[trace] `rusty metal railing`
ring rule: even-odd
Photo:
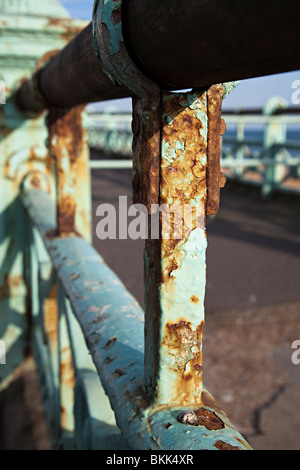
[[[28,215],[26,270],[33,325],[32,329],[33,347],[42,378],[44,397],[54,444],[64,448],[137,449],[157,450],[250,449],[249,445],[229,421],[202,384],[202,338],[204,318],[206,230],[204,217],[217,213],[221,188],[225,183],[220,167],[220,136],[226,131],[221,116],[222,101],[237,83],[228,81],[256,75],[294,69],[298,64],[298,51],[287,52],[289,43],[293,48],[298,31],[294,14],[284,5],[276,9],[272,3],[244,2],[242,6],[230,1],[205,4],[180,2],[96,0],[93,21],[62,52],[44,57],[31,80],[23,84],[17,92],[17,102],[23,111],[38,113],[47,111],[48,147],[47,173],[36,169],[26,174],[22,186],[22,200]],[[133,200],[147,209],[149,220],[160,208],[192,206],[188,227],[177,236],[182,219],[170,218],[171,237],[165,237],[164,218],[159,219],[159,236],[147,239],[145,245],[145,314],[120,281],[90,245],[90,192],[87,136],[82,121],[83,105],[89,102],[126,96],[133,97]],[[264,35],[265,47],[261,47],[259,29],[266,26],[263,11],[273,12],[268,24],[271,33]],[[285,20],[289,26],[286,34],[279,37],[277,27]],[[147,18],[148,22],[144,35],[136,16]],[[188,41],[189,47],[176,48],[173,39]],[[193,86],[193,91],[175,93],[169,90]],[[164,46],[160,52],[153,54],[155,41]],[[170,29],[170,38],[165,40],[165,28]],[[186,60],[179,66],[182,51]],[[199,40],[199,32],[203,33],[204,43]],[[219,44],[215,35],[224,38]],[[199,15],[206,20],[198,24]],[[243,22],[250,25],[246,33]],[[250,20],[255,15],[255,27]],[[239,62],[243,50],[243,65]]]

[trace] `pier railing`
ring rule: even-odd
[[[300,122],[300,108],[288,108],[283,98],[273,97],[266,102],[264,109],[258,109],[223,111],[222,116],[227,125],[227,131],[222,138],[221,153],[221,166],[228,180],[233,180],[261,187],[263,196],[268,196],[275,191],[281,191],[293,193],[300,193],[300,133],[293,135],[299,128]],[[131,113],[122,113],[109,109],[103,112],[89,111],[87,120],[88,140],[92,149],[100,152],[101,159],[94,158],[90,162],[90,169],[132,169],[132,140],[133,136],[130,125],[131,121]]]
[[[222,100],[238,85],[233,80],[296,69],[300,63],[297,50],[298,23],[290,5],[277,7],[271,2],[196,1],[158,0],[95,0],[93,21],[60,52],[49,53],[39,61],[32,79],[22,84],[15,94],[19,108],[31,122],[45,112],[47,131],[47,153],[43,156],[31,151],[29,166],[23,156],[18,162],[26,166],[20,186],[20,197],[27,213],[24,265],[32,346],[38,366],[49,425],[54,445],[69,448],[158,450],[243,449],[250,448],[202,384],[202,338],[204,319],[206,231],[205,216],[217,213],[221,189],[226,181],[220,170],[221,135],[226,131],[221,115]],[[158,237],[148,237],[145,242],[145,313],[91,245],[88,137],[84,127],[82,114],[85,104],[125,96],[133,98],[132,132],[133,201],[146,211],[146,220],[158,222]],[[191,207],[188,227],[182,215],[169,218],[170,236],[166,236],[166,227],[162,215],[165,209]],[[192,91],[178,92],[173,90],[188,88]]]

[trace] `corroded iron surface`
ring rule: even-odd
[[[161,135],[160,192],[160,202],[162,210],[160,221],[160,240],[147,240],[145,254],[146,344],[146,384],[148,393],[156,403],[188,405],[201,402],[202,382],[202,334],[204,321],[205,263],[206,238],[205,229],[207,147],[207,98],[205,92],[201,93],[172,94],[164,93],[162,102]]]
[[[87,142],[87,136],[83,126],[82,119],[83,105],[66,111],[56,108],[51,108],[48,114],[47,123],[49,131],[49,137],[48,144],[50,153],[54,159],[56,164],[57,209],[57,228],[59,236],[66,236],[77,231],[88,237],[90,232],[89,214],[83,209],[86,204],[89,182],[89,175],[88,166],[89,152]],[[77,225],[78,216],[82,219]]]
[[[87,346],[116,416],[116,421],[129,448],[139,450],[170,450],[217,449],[221,446],[249,449],[248,445],[232,425],[207,391],[203,389],[201,406],[175,406],[169,403],[159,405],[152,402],[147,395],[144,386],[144,376],[143,313],[137,303],[114,273],[108,267],[96,251],[83,239],[75,236],[68,238],[50,238],[46,235],[55,227],[55,207],[49,195],[40,190],[33,189],[23,193],[22,200],[34,224],[40,231],[61,283],[83,332]],[[178,418],[189,412],[197,417],[196,426]],[[70,376],[66,376],[67,381],[74,379]],[[174,339],[175,348],[178,340]]]

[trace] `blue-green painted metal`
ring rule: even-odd
[[[123,127],[112,122],[113,117],[107,117],[108,126],[91,123],[92,114],[87,117],[86,125],[93,147],[108,145],[108,152],[128,154],[132,142],[134,158],[121,161],[123,167],[133,166],[133,190],[135,202],[144,203],[152,216],[160,203],[167,211],[173,206],[189,206],[199,211],[191,217],[191,225],[182,237],[164,237],[166,227],[162,217],[159,240],[147,240],[145,252],[145,313],[120,280],[88,242],[90,236],[88,224],[78,222],[72,231],[58,232],[59,173],[74,178],[68,182],[74,200],[85,201],[82,220],[89,221],[90,200],[87,155],[70,170],[77,138],[80,146],[86,140],[83,132],[66,112],[60,132],[48,135],[43,116],[21,113],[13,99],[13,94],[23,80],[30,77],[38,57],[65,44],[84,23],[72,21],[57,2],[50,2],[51,10],[35,0],[23,0],[19,6],[25,16],[18,20],[15,2],[2,0],[0,43],[6,46],[0,54],[1,80],[7,84],[7,102],[0,109],[1,194],[0,255],[0,306],[4,312],[0,325],[0,340],[5,342],[7,357],[13,358],[13,367],[1,368],[0,390],[8,384],[15,366],[23,361],[28,323],[25,313],[30,314],[32,347],[41,379],[41,385],[53,446],[68,449],[134,449],[161,450],[246,449],[250,448],[202,384],[202,339],[206,270],[206,246],[205,218],[211,193],[218,199],[218,191],[223,182],[219,169],[219,144],[221,129],[221,102],[238,83],[232,82],[185,93],[168,93],[143,75],[127,54],[122,33],[122,0],[95,0],[93,19],[93,34],[96,51],[106,73],[113,82],[125,88],[133,98],[133,132],[128,128],[129,117]],[[287,161],[297,168],[298,160],[286,154],[286,130],[284,121],[273,115],[276,108],[285,104],[273,99],[265,106],[263,118],[267,124],[261,162],[266,165],[264,193],[268,194],[282,183]],[[240,179],[244,176],[243,166],[253,166],[258,159],[244,157],[247,140],[237,143],[237,159],[233,162],[232,153],[223,151],[223,168],[238,166]],[[14,41],[14,29],[18,25],[20,44]],[[105,163],[90,162],[90,168],[103,168]],[[178,230],[178,220],[174,218],[170,228]],[[243,127],[239,125],[238,140],[243,138]],[[76,192],[74,183],[82,177]],[[58,161],[59,150],[64,160]]]
[[[116,420],[125,442],[132,449],[167,450],[217,449],[221,440],[225,445],[245,449],[250,448],[205,390],[202,408],[212,414],[219,425],[219,429],[208,430],[205,426],[192,426],[178,421],[178,417],[188,409],[183,407],[158,406],[150,402],[145,393],[144,382],[144,315],[136,300],[131,296],[118,278],[106,265],[97,252],[84,240],[75,236],[67,238],[54,238],[49,235],[55,226],[55,207],[50,197],[41,190],[29,190],[22,195],[22,199],[32,221],[39,229],[52,260],[59,279],[69,300],[75,315],[82,329],[86,343],[116,416]],[[190,412],[196,408],[191,406]]]
[[[50,50],[62,48],[87,22],[71,19],[66,10],[55,0],[48,2],[42,2],[35,0],[0,0],[0,81],[5,84],[5,103],[0,105],[0,307],[1,311],[0,338],[7,346],[7,364],[0,369],[0,389],[5,388],[13,377],[16,368],[23,364],[27,356],[28,346],[28,291],[24,276],[24,255],[27,249],[24,236],[25,217],[19,197],[19,189],[24,177],[30,174],[36,183],[35,172],[40,171],[48,191],[54,193],[55,184],[53,167],[45,144],[47,139],[47,130],[44,124],[44,116],[33,118],[18,111],[14,98],[14,93],[23,81],[31,77],[37,60],[44,54]]]
[[[160,177],[160,204],[165,206],[166,211],[178,210],[180,216],[181,232],[176,235],[177,223],[162,219],[160,231],[160,240],[147,240],[145,252],[145,289],[146,337],[145,378],[148,393],[157,405],[167,405],[196,406],[201,404],[202,388],[202,336],[204,321],[204,302],[206,278],[206,249],[207,245],[204,220],[206,209],[207,188],[206,177],[208,146],[207,140],[208,128],[206,92],[192,93],[179,94],[169,93],[163,95]],[[189,227],[183,219],[185,207],[198,210],[192,213]]]
[[[75,422],[74,438],[74,444],[78,450],[111,450],[124,449],[125,445],[121,437],[120,431],[115,422],[115,417],[110,405],[108,398],[103,389],[96,369],[91,356],[88,351],[82,331],[76,317],[74,316],[70,302],[65,296],[63,290],[60,291],[60,314],[65,315],[67,324],[75,376],[74,393],[74,408],[73,410]]]
[[[146,206],[149,213],[151,213],[151,204],[158,204],[159,192],[159,178],[160,140],[160,117],[161,91],[158,85],[146,77],[139,69],[128,54],[125,44],[122,31],[122,0],[96,0],[94,4],[93,17],[93,39],[96,53],[102,65],[103,69],[112,82],[124,88],[133,99],[133,109],[132,128],[136,130],[132,145],[133,173],[133,203],[142,203]]]
[[[53,108],[48,116],[49,136],[44,122],[45,114],[41,116],[19,112],[12,98],[20,83],[31,75],[29,69],[19,71],[14,83],[8,75],[2,78],[8,85],[8,101],[1,117],[3,124],[1,149],[4,156],[2,180],[6,197],[4,206],[18,198],[19,228],[8,233],[21,251],[14,277],[5,277],[5,297],[11,302],[16,296],[23,323],[18,331],[25,335],[25,308],[31,319],[31,344],[38,367],[52,445],[69,449],[80,448],[113,448],[180,450],[233,448],[248,449],[248,445],[202,385],[201,338],[204,318],[205,266],[206,235],[203,222],[207,195],[206,174],[208,163],[208,106],[205,92],[180,94],[164,94],[158,85],[145,78],[126,53],[119,16],[122,1],[101,0],[94,3],[94,39],[99,59],[110,78],[127,89],[133,98],[133,181],[135,201],[146,203],[150,215],[153,203],[163,202],[167,205],[186,203],[200,210],[189,232],[174,250],[167,241],[158,247],[151,242],[146,248],[146,323],[140,306],[88,242],[89,234],[80,222],[69,231],[59,231],[61,189],[67,187],[61,177],[72,176],[72,182],[88,174],[86,157],[79,161],[76,151],[84,142],[84,131],[71,117],[73,111],[58,116]],[[43,7],[37,7],[38,17],[31,15],[37,3],[28,0],[28,10],[20,25],[19,32],[28,36],[28,30],[40,39],[38,57],[30,57],[30,68],[34,71],[36,59],[52,49],[60,48],[81,25],[71,22],[64,11],[52,3],[51,18],[43,17]],[[159,254],[158,274],[172,279],[161,284],[159,291],[153,283],[151,263]],[[85,176],[76,190],[79,205],[89,194],[89,179]],[[51,47],[43,47],[43,31],[46,27],[55,37]],[[6,41],[11,39],[12,22],[16,20],[9,9]],[[116,135],[111,128],[110,143],[117,150]],[[159,329],[155,333],[151,322],[157,313]],[[223,86],[224,96],[234,87],[233,83]],[[83,209],[85,220],[89,220],[89,203]],[[126,138],[120,145],[128,144],[131,134],[126,127]],[[16,284],[17,274],[22,268],[24,275]],[[20,198],[20,189],[22,201],[29,216],[26,220]],[[172,170],[178,170],[177,179],[170,177]],[[182,187],[181,197],[175,196],[177,187]],[[21,229],[26,223],[28,230],[25,237]],[[179,351],[173,331],[180,339]],[[13,295],[13,288],[20,289],[21,294]],[[55,11],[62,16],[55,19]],[[14,325],[13,338],[18,329]],[[160,304],[154,304],[158,295]]]

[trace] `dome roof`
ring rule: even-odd
[[[67,10],[62,6],[58,0],[0,0],[0,10],[1,14],[7,14],[27,16],[37,16],[59,18],[69,18],[70,16]]]

